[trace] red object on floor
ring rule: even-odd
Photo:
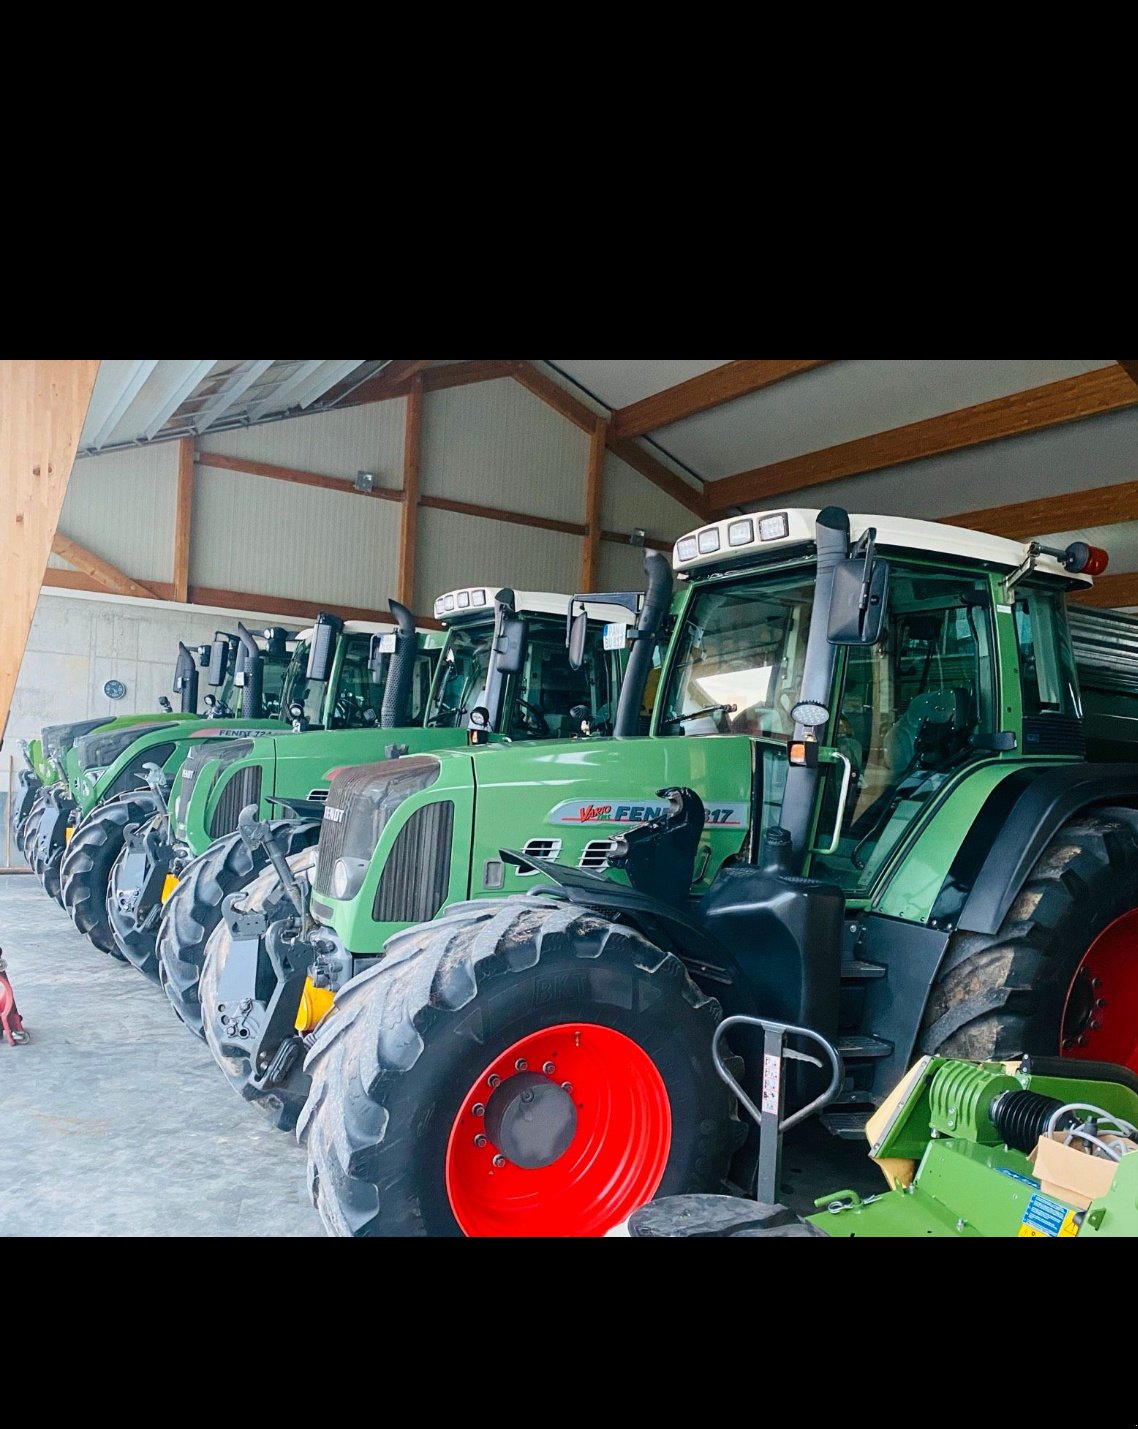
[[[12,1046],[30,1041],[29,1034],[24,1028],[16,1005],[14,993],[6,973],[6,965],[0,949],[0,1026],[3,1030],[5,1040]]]

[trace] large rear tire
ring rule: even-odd
[[[1138,1072],[1138,817],[1128,810],[1104,809],[1082,814],[1063,826],[1042,854],[995,935],[958,933],[951,939],[928,1002],[920,1043],[920,1051],[971,1060],[1007,1060],[1029,1053],[1116,1062]]]
[[[126,825],[141,823],[159,808],[156,796],[149,792],[133,791],[98,805],[86,815],[75,830],[60,863],[61,902],[77,928],[88,936],[96,947],[119,960],[124,960],[114,940],[107,911],[107,889],[112,866],[123,846]]]
[[[201,1012],[205,1039],[217,1063],[231,1086],[241,1097],[255,1106],[279,1130],[292,1131],[307,1097],[309,1079],[299,1060],[295,1062],[284,1084],[263,1090],[253,1085],[250,1080],[253,1068],[249,1057],[235,1054],[220,1044],[217,1035],[220,1013],[218,987],[232,944],[231,934],[225,920],[220,918],[207,942],[199,986]],[[282,888],[276,871],[270,866],[254,876],[246,886],[240,906],[244,912],[263,912],[267,899]],[[289,868],[303,883],[308,870],[315,865],[318,849],[312,845],[288,856]]]
[[[19,847],[29,867],[33,866],[32,850],[34,845],[35,833],[45,806],[46,792],[42,788],[37,795],[21,827],[19,839]]]
[[[241,889],[269,864],[263,847],[251,853],[238,832],[216,841],[183,869],[179,884],[164,905],[156,942],[160,980],[179,1019],[199,1037],[204,1038],[199,985],[207,941],[221,919],[221,905],[224,897]],[[279,820],[272,823],[273,834],[287,856],[315,844],[319,836],[320,821]]]
[[[710,1049],[721,1006],[701,992],[678,959],[628,927],[560,901],[529,897],[468,903],[388,941],[383,962],[347,982],[320,1028],[305,1064],[313,1084],[296,1133],[307,1149],[310,1193],[328,1232],[343,1236],[600,1236],[656,1195],[724,1191],[730,1158],[744,1136],[733,1097],[714,1070]]]

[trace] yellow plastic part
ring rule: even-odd
[[[316,987],[310,978],[306,978],[295,1023],[296,1030],[303,1034],[314,1029],[330,1009],[334,1000],[334,993],[329,989]]]
[[[179,885],[179,881],[178,876],[168,873],[164,879],[161,897],[162,904],[165,903]]]
[[[75,831],[74,827],[69,826],[65,828],[65,844],[69,844]]]

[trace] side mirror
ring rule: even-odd
[[[519,673],[523,670],[528,640],[528,628],[525,620],[517,616],[503,616],[497,644],[498,668],[504,674],[510,675]]]
[[[221,686],[224,682],[228,668],[229,656],[229,642],[225,639],[213,640],[209,647],[208,682],[211,686]]]
[[[879,643],[883,637],[887,605],[889,566],[887,562],[874,559],[871,545],[864,558],[855,555],[843,561],[835,568],[828,620],[828,639],[830,644],[838,646],[871,646]]]
[[[330,672],[335,646],[336,636],[343,630],[344,620],[328,613],[321,613],[317,619],[306,674],[309,681],[322,682],[327,680]]]
[[[575,671],[580,669],[583,663],[588,629],[588,614],[583,610],[572,618],[568,642],[568,657],[570,668]]]

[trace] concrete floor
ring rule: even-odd
[[[30,875],[1,875],[0,880],[0,944],[30,1043],[12,1048],[0,1039],[0,1238],[69,1236],[322,1237],[325,1233],[305,1189],[305,1155],[292,1136],[274,1130],[226,1084],[207,1047],[181,1026],[162,992],[131,967],[96,950]],[[867,1157],[864,1143],[838,1142],[813,1121],[787,1134],[783,1157],[783,1200],[800,1215],[812,1213],[814,1196],[850,1186],[864,1196],[885,1190],[884,1180]]]
[[[14,1048],[0,1038],[0,1238],[146,1236],[324,1237],[324,1230],[305,1189],[305,1156],[292,1135],[273,1130],[228,1087],[206,1046],[181,1026],[162,992],[131,967],[96,950],[30,875],[0,875],[0,942],[21,1017],[32,1040]]]

